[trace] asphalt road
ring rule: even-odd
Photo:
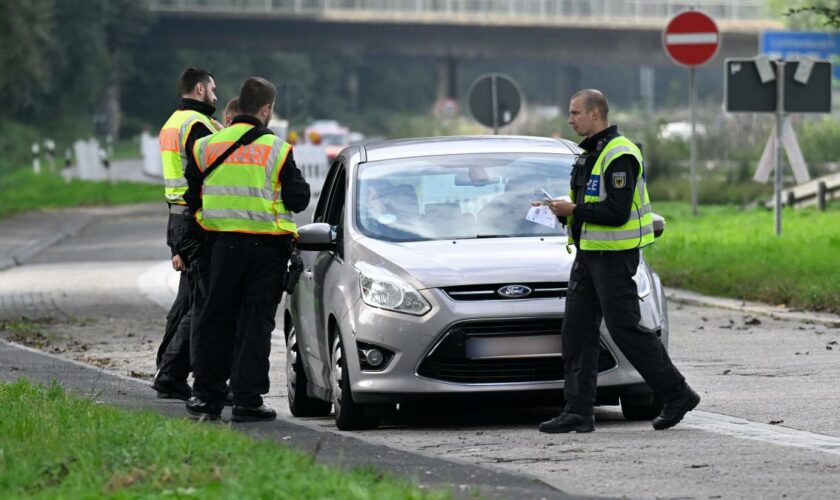
[[[424,416],[389,418],[379,430],[352,433],[372,443],[534,476],[565,491],[598,496],[644,498],[840,498],[840,394],[840,329],[837,325],[781,320],[729,310],[671,303],[671,356],[703,398],[700,407],[675,429],[654,432],[648,423],[625,422],[616,406],[596,410],[596,432],[586,435],[544,435],[536,432],[536,424],[554,414],[558,409],[487,408],[455,411],[448,409]],[[165,215],[157,205],[131,214],[102,218],[71,239],[63,241],[20,266],[0,272],[0,318],[25,317],[51,318],[42,347],[68,357],[96,363],[115,373],[148,376],[154,368],[153,353],[162,328],[166,299],[171,300],[174,276],[165,269],[169,253],[164,243]],[[277,343],[272,354],[272,390],[266,402],[288,416],[283,375],[284,347]],[[305,419],[306,425],[337,433],[332,419]],[[82,351],[71,342],[87,342]]]

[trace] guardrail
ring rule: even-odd
[[[836,198],[840,199],[840,173],[835,173],[815,179],[795,187],[788,189],[782,190],[782,198],[784,205],[796,208],[812,206],[816,205],[821,210],[825,210],[827,202]],[[775,207],[775,200],[770,200],[764,205],[770,208]]]
[[[449,16],[478,15],[505,18],[534,18],[543,20],[561,17],[610,19],[668,19],[677,13],[692,7],[698,7],[717,20],[770,20],[771,16],[765,0],[715,0],[700,2],[696,0],[146,0],[153,11],[191,11],[225,13],[266,13],[310,15],[314,14],[367,13],[380,15],[384,13],[414,16],[442,15]]]

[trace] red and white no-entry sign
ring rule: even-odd
[[[704,64],[714,57],[720,47],[720,35],[713,19],[704,13],[697,11],[685,11],[672,18],[663,32],[662,41],[666,52],[672,60],[679,64],[689,67],[696,67]]]

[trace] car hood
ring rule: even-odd
[[[405,279],[419,289],[473,284],[524,283],[568,281],[574,254],[566,251],[566,237],[542,238],[538,237],[466,240],[450,240],[401,243],[387,242],[365,237],[357,239],[353,263],[363,263],[387,270]]]

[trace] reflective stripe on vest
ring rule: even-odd
[[[582,225],[579,246],[582,250],[596,250],[617,251],[643,247],[654,242],[652,210],[646,187],[642,154],[638,147],[622,135],[611,140],[601,152],[590,174],[590,181],[584,199],[584,203],[600,203],[606,199],[606,176],[602,174],[607,172],[612,161],[625,154],[631,155],[637,160],[640,167],[633,198],[633,203],[628,221],[620,226],[608,226],[585,222]],[[569,243],[573,242],[569,235]]]
[[[184,173],[187,162],[186,142],[193,126],[197,123],[203,123],[212,133],[221,129],[213,119],[199,112],[192,110],[177,110],[169,118],[161,130],[159,137],[166,201],[175,204],[186,205],[183,198],[188,186]]]
[[[196,219],[203,228],[209,231],[263,234],[297,234],[297,228],[292,214],[285,207],[280,196],[282,189],[280,178],[281,170],[291,149],[290,145],[272,134],[264,134],[247,146],[240,146],[205,178],[202,193],[202,209],[197,212]],[[197,141],[194,146],[194,155],[199,168],[203,172],[226,150],[253,126],[240,123]]]

